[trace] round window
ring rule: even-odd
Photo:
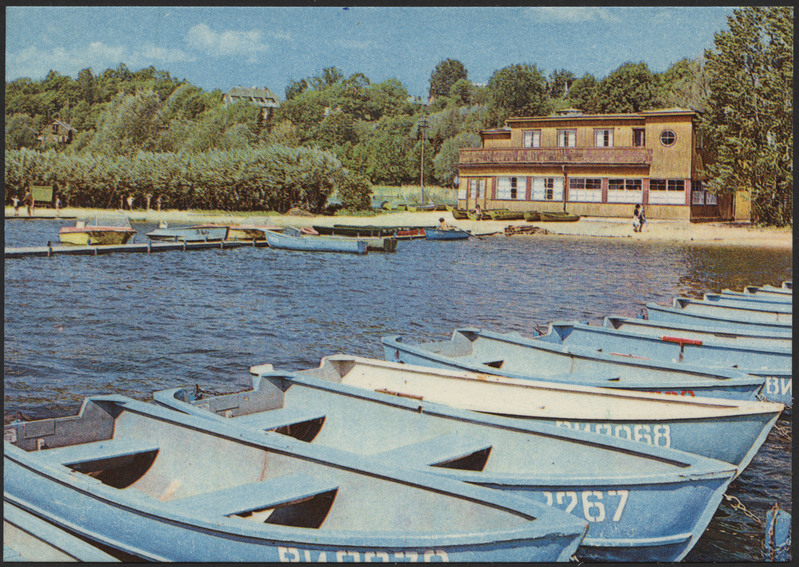
[[[670,130],[666,130],[661,133],[660,138],[661,143],[665,146],[671,146],[675,143],[676,139],[676,134]]]

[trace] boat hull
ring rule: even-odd
[[[448,368],[525,379],[651,392],[694,397],[710,397],[752,401],[763,387],[765,379],[727,370],[682,366],[675,363],[641,360],[635,357],[617,356],[592,352],[586,349],[568,349],[512,334],[502,334],[474,329],[454,330],[451,341],[418,345],[409,345],[401,337],[391,336],[382,338],[386,360],[439,368]]]
[[[147,468],[137,467],[132,485],[128,477],[109,477],[106,470],[96,478],[74,471],[109,467],[114,460],[95,455],[86,461],[69,456],[96,452],[96,441],[36,452],[37,443],[47,447],[40,434],[52,440],[53,435],[29,423],[6,426],[6,436],[12,428],[32,450],[26,451],[6,441],[4,459],[4,500],[66,530],[121,554],[151,561],[233,562],[416,560],[485,561],[566,561],[586,532],[585,522],[526,500],[414,471],[392,471],[377,461],[360,463],[351,455],[323,447],[312,447],[278,434],[253,433],[118,396],[102,396],[88,401],[96,429],[104,430],[110,425],[113,438],[100,443],[100,451],[115,451],[130,445],[147,447],[153,463]],[[281,502],[308,502],[301,494],[329,494],[333,488],[336,492],[323,503],[321,525],[304,525],[309,512],[296,512],[299,524],[281,511]],[[278,505],[265,523],[258,518],[247,519],[238,512]],[[78,430],[74,423],[56,427],[56,432],[71,430],[74,435],[92,436],[93,431]],[[428,505],[424,514],[402,515],[405,505]],[[100,413],[105,410],[112,412],[112,422]]]
[[[368,246],[366,241],[359,239],[340,238],[332,237],[305,235],[307,236],[296,236],[269,231],[265,231],[266,237],[269,247],[281,249],[300,251],[323,252],[351,253],[356,254],[366,254]]]
[[[771,323],[792,324],[792,307],[786,307],[781,309],[772,307],[760,308],[745,305],[735,306],[721,305],[715,302],[709,302],[684,298],[675,298],[673,307],[693,315],[713,317],[718,317],[743,323]]]
[[[69,227],[62,227],[59,231],[59,240],[62,244],[73,245],[123,245],[128,243],[136,234],[136,230],[111,227],[85,228]]]
[[[273,373],[256,380],[252,391],[195,400],[209,409],[200,410],[206,418],[231,422],[245,429],[261,431],[270,415],[282,411],[302,411],[325,417],[319,433],[308,441],[383,460],[392,467],[419,467],[440,476],[507,492],[565,511],[589,522],[587,555],[630,561],[676,561],[683,557],[705,529],[735,471],[733,466],[681,453],[594,434],[467,412],[424,402],[406,400],[309,377],[283,373]],[[192,388],[156,394],[156,401],[180,411],[193,412],[197,406],[184,401]],[[474,455],[488,450],[485,464],[428,466],[458,454]],[[229,420],[210,411],[210,407],[237,407],[244,412]],[[241,408],[245,403],[261,406],[251,412]],[[619,547],[616,540],[627,540],[627,544]],[[659,547],[650,545],[655,540],[662,542]],[[575,555],[583,557],[582,545]]]
[[[188,242],[221,241],[227,239],[228,235],[229,227],[225,226],[205,225],[199,225],[190,227],[160,228],[147,233],[149,239],[159,241],[170,241],[174,242],[183,241]]]
[[[580,216],[575,214],[568,213],[562,212],[550,212],[542,211],[540,214],[540,221],[545,222],[575,222],[580,220]]]
[[[726,317],[721,313],[710,315],[690,312],[672,307],[665,307],[652,303],[646,303],[646,319],[658,323],[676,323],[684,325],[694,325],[720,331],[728,331],[732,333],[753,331],[758,333],[775,331],[782,334],[791,332],[792,326],[790,319],[786,322],[745,321],[738,319]]]
[[[675,362],[712,368],[735,369],[778,382],[776,389],[772,383],[762,393],[771,401],[792,405],[792,349],[787,348],[767,350],[749,347],[743,344],[731,346],[685,337],[678,334],[663,335],[659,337],[646,336],[573,322],[561,323],[555,322],[550,324],[548,333],[537,338],[560,345],[592,348],[600,352],[620,353],[630,355],[645,353],[647,359]]]
[[[450,229],[446,230],[436,229],[424,229],[425,237],[429,240],[443,240],[447,241],[454,240],[463,240],[469,238],[469,233],[465,231],[457,229]]]
[[[560,384],[395,363],[345,355],[333,355],[323,359],[318,368],[303,370],[303,374],[360,388],[447,405],[465,410],[504,416],[635,441],[657,447],[671,448],[730,463],[743,471],[765,441],[783,408],[781,404],[691,398]],[[716,442],[724,437],[725,443]]]

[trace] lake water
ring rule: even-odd
[[[497,331],[530,334],[556,318],[600,323],[605,315],[637,316],[648,301],[667,305],[675,295],[701,296],[702,292],[760,284],[774,284],[792,278],[792,252],[763,249],[646,243],[631,239],[540,236],[507,238],[503,236],[455,242],[403,241],[395,254],[370,253],[364,256],[292,252],[260,248],[138,254],[15,259],[5,260],[4,319],[5,419],[21,411],[27,419],[76,414],[84,396],[114,392],[146,400],[154,390],[195,383],[206,389],[233,391],[250,385],[249,366],[271,362],[279,370],[296,370],[317,366],[323,356],[341,352],[383,359],[380,337],[396,333],[418,341],[445,340],[456,327],[477,326]],[[783,416],[752,464],[727,490],[761,521],[775,502],[791,513],[791,420]],[[725,501],[686,561],[760,561],[763,529],[757,522]],[[57,241],[58,229],[69,221],[10,220],[5,223],[5,246],[35,246]],[[142,243],[154,225],[133,224]]]

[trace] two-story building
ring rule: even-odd
[[[697,127],[698,114],[694,111],[676,108],[626,114],[586,115],[571,109],[554,116],[508,118],[503,128],[481,131],[481,148],[461,149],[458,163],[460,180],[458,207],[472,209],[478,202],[483,209],[537,210],[542,211],[566,210],[584,216],[631,217],[635,204],[644,205],[648,218],[696,220],[723,219],[749,219],[749,201],[743,196],[718,198],[703,189],[702,170],[705,158],[701,135]]]

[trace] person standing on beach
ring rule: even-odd
[[[640,210],[639,218],[640,224],[639,228],[639,232],[642,232],[647,222],[644,207],[642,206]]]
[[[56,215],[58,218],[60,215],[60,199],[57,195],[54,202],[54,204]]]
[[[636,204],[634,209],[633,218],[633,228],[634,232],[640,232],[641,228],[640,205]]]
[[[23,198],[23,202],[26,204],[27,208],[28,216],[31,217],[35,214],[35,206],[33,197],[30,189],[26,189],[26,192]]]
[[[19,211],[20,201],[16,195],[16,194],[12,197],[12,201],[14,209],[14,216],[19,216]]]
[[[480,221],[482,220],[483,215],[482,210],[479,204],[475,204],[475,220]]]

